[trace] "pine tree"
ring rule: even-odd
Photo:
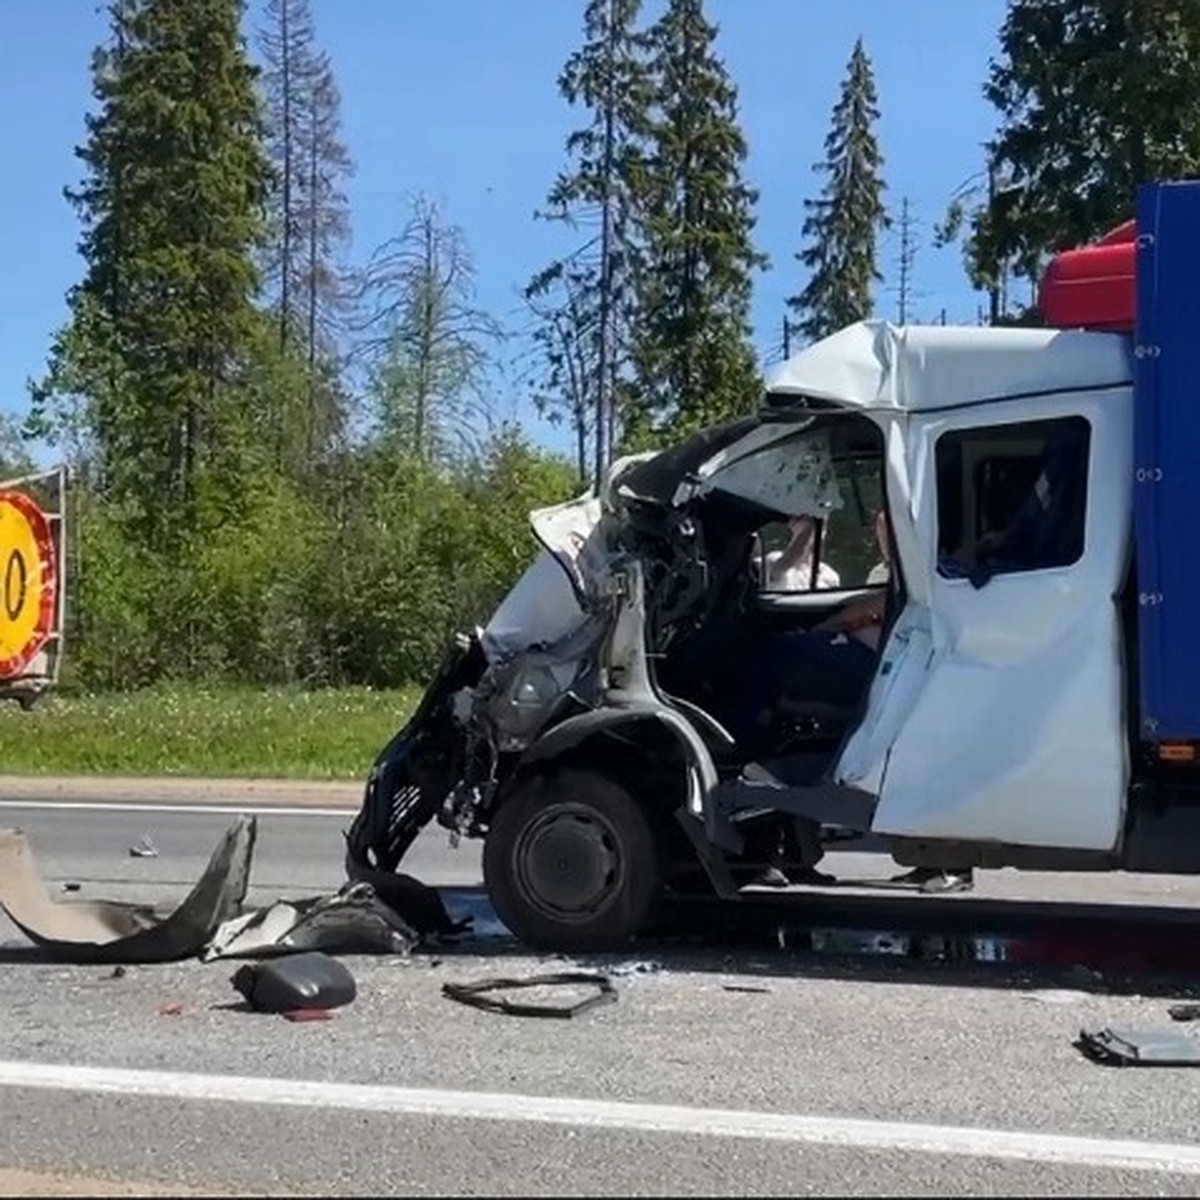
[[[768,261],[753,245],[757,193],[741,176],[748,149],[738,121],[737,91],[714,47],[719,29],[705,17],[702,0],[669,0],[662,16],[648,33],[655,96],[640,198],[644,207],[644,261],[639,273],[636,376],[629,404],[628,435],[631,444],[650,444],[750,410],[761,388],[748,327],[753,273]]]
[[[968,274],[977,287],[993,291],[992,320],[1023,319],[1009,312],[1005,294],[1009,275],[1034,283],[1048,255],[1093,239],[1132,215],[1137,184],[1151,179],[1189,177],[1200,173],[1200,76],[1194,66],[1200,55],[1200,5],[1169,0],[1011,0],[1000,34],[1000,54],[992,61],[983,93],[999,114],[1000,127],[988,150],[986,199],[973,206],[953,203],[939,239],[945,243],[965,231]]]
[[[219,490],[235,487],[252,439],[240,385],[256,347],[260,325],[253,299],[259,284],[254,255],[262,236],[267,167],[262,152],[256,81],[241,35],[242,0],[116,0],[110,6],[111,38],[93,57],[93,84],[98,110],[87,117],[88,141],[76,152],[87,168],[84,183],[66,194],[82,220],[85,276],[69,295],[70,321],[54,341],[48,377],[34,389],[34,422],[45,430],[76,406],[91,436],[101,480],[112,496],[131,503],[151,537],[189,525],[201,477],[217,473]]]
[[[809,279],[802,291],[787,301],[797,318],[797,328],[808,340],[816,340],[872,315],[874,285],[882,279],[878,267],[878,237],[890,224],[884,202],[883,161],[875,131],[879,110],[872,65],[860,37],[855,43],[824,144],[826,158],[813,168],[826,177],[819,198],[805,200],[807,215],[801,230],[807,244],[796,257],[809,272]]]
[[[642,36],[634,29],[642,0],[588,0],[584,15],[584,43],[568,60],[559,78],[559,91],[569,105],[582,107],[589,115],[588,123],[568,136],[566,147],[572,165],[557,177],[548,195],[546,216],[570,225],[595,228],[595,235],[535,277],[525,291],[542,331],[538,339],[547,355],[544,397],[557,386],[564,355],[589,377],[575,381],[590,397],[586,415],[575,398],[567,402],[578,438],[584,422],[594,437],[593,469],[597,479],[607,465],[618,428],[619,381],[627,371],[637,255],[636,193],[651,97]],[[558,286],[570,279],[566,292]]]

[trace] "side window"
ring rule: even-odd
[[[952,431],[939,436],[936,445],[939,574],[949,578],[968,576],[980,580],[1001,574],[1070,566],[1082,557],[1085,545],[1090,426],[1082,416]]]
[[[842,460],[835,465],[839,491],[845,502],[822,521],[805,518],[773,522],[759,529],[760,550],[763,567],[763,590],[772,593],[788,593],[855,589],[888,582],[887,562],[878,538],[883,525],[876,519],[883,506],[880,460],[866,460]]]

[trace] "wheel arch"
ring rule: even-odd
[[[656,824],[678,851],[695,860],[694,840],[681,835],[678,822],[669,818],[681,810],[703,823],[702,807],[719,778],[708,747],[685,716],[664,706],[641,705],[593,710],[567,719],[547,732],[526,751],[497,801],[503,805],[504,794],[531,776],[572,768],[589,769],[607,774],[626,788],[648,814],[659,819]],[[655,802],[646,804],[645,771],[653,771]]]
[[[671,752],[683,775],[690,766],[695,772],[704,795],[717,785],[717,772],[710,753],[702,738],[685,716],[665,706],[638,705],[593,710],[567,719],[547,732],[524,753],[515,773],[518,777],[546,770],[550,764],[597,760],[615,738],[640,748]]]

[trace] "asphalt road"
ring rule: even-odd
[[[104,888],[139,886],[189,888],[202,873],[213,850],[238,809],[232,806],[227,813],[147,810],[131,806],[113,811],[42,808],[0,808],[0,825],[24,829],[45,875],[58,881],[77,881],[97,897]],[[281,814],[260,811],[252,880],[255,895],[271,899],[281,895],[309,895],[336,889],[343,881],[344,835],[354,814]],[[464,842],[452,850],[445,830],[429,829],[418,838],[405,861],[405,870],[433,885],[475,884],[481,880],[479,843]],[[133,858],[129,850],[147,836],[158,853],[156,857]]]
[[[566,1021],[521,1019],[466,1009],[441,995],[443,982],[571,966],[485,942],[401,959],[346,959],[358,979],[359,998],[328,1022],[300,1024],[238,1010],[227,963],[112,968],[64,966],[10,948],[0,963],[0,1194],[99,1194],[118,1194],[110,1181],[230,1194],[776,1195],[1198,1194],[1200,1149],[1196,1142],[1200,1071],[1158,1069],[1116,1072],[1088,1063],[1071,1044],[1081,1025],[1170,1026],[1161,989],[1121,995],[1069,971],[839,957],[781,950],[643,950],[634,958],[588,961],[614,973],[619,1000]],[[25,828],[51,887],[77,881],[84,896],[169,900],[191,887],[228,819],[220,813],[9,808],[0,823]],[[262,814],[251,902],[331,890],[341,882],[341,816]],[[981,878],[980,893],[1200,905],[1200,886],[1190,881],[1087,877],[1062,881],[1005,872]],[[478,881],[478,848],[447,849],[444,833],[427,833],[405,866],[430,883],[463,884]],[[131,858],[128,851],[146,833],[159,856]],[[880,864],[846,857],[846,865],[862,871]]]

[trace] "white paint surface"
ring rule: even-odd
[[[1200,1175],[1200,1146],[1004,1130],[602,1100],[440,1090],[13,1061],[0,1062],[0,1086],[170,1100],[312,1108],[466,1120],[571,1126],[575,1128],[773,1141],[869,1150],[956,1156],[1098,1168]]]
[[[792,395],[832,401],[853,408],[927,412],[981,402],[1129,384],[1133,377],[1129,339],[1119,334],[1072,330],[962,326],[895,326],[884,320],[855,323],[799,351],[767,374],[766,391],[780,398]]]

